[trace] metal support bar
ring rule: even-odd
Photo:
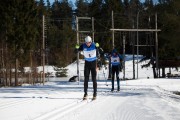
[[[83,33],[89,33],[93,31],[78,31],[76,32]]]
[[[162,30],[158,29],[109,29],[112,31],[122,31],[126,32],[124,31],[130,32],[130,31],[134,32],[138,32],[136,31],[141,32],[160,32]]]
[[[78,19],[91,19],[91,17],[75,17]]]
[[[138,46],[142,47],[145,46],[143,47],[150,46],[155,46],[153,45],[135,45],[133,46]]]

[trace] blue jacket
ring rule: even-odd
[[[122,57],[119,53],[118,55],[116,48],[115,50],[114,48],[111,54],[111,65],[113,66],[117,66],[122,65],[120,63],[122,59]],[[114,55],[114,53],[115,53],[115,54]]]
[[[92,62],[90,61],[95,61],[97,58],[97,50],[96,52],[97,49],[95,45],[95,43],[91,43],[91,45],[89,47],[85,44],[87,43],[83,43],[78,50],[81,51],[83,51],[84,55],[85,61]]]

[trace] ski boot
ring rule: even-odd
[[[96,100],[96,94],[93,94],[93,96],[92,100]]]
[[[83,100],[87,100],[88,95],[86,94],[84,94],[83,99]]]
[[[120,91],[120,88],[118,87],[117,91]]]
[[[111,91],[112,92],[115,90],[112,88]]]

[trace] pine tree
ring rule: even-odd
[[[177,58],[180,54],[180,50],[178,46],[180,45],[179,42],[180,44],[179,38],[178,40],[180,33],[179,35],[180,31],[179,27],[180,25],[180,21],[179,23],[180,18],[178,14],[178,11],[180,11],[179,6],[180,8],[180,1],[176,0],[172,0],[174,1],[166,2],[162,2],[162,4],[159,4],[156,9],[158,10],[158,17],[160,22],[159,24],[162,31],[160,32],[159,37],[159,43],[160,55],[160,59],[173,59]],[[177,54],[172,54],[172,52],[173,51]],[[163,51],[165,52],[162,52]]]
[[[49,59],[49,64],[51,64],[59,66],[64,66],[68,64],[70,62],[72,62],[73,55],[72,54],[73,50],[72,49],[72,44],[76,41],[74,40],[75,34],[73,33],[72,24],[72,19],[73,21],[72,14],[72,7],[70,3],[66,0],[64,0],[60,2],[57,1],[52,4],[52,14],[50,17],[49,22],[49,26],[47,44],[50,50],[50,55],[49,57],[54,59]],[[67,57],[64,57],[65,56]]]
[[[5,31],[6,44],[9,51],[9,59],[14,60],[12,61],[8,61],[14,63],[16,69],[15,78],[15,84],[17,87],[18,83],[17,74],[17,70],[19,67],[19,65],[23,65],[27,59],[23,56],[27,55],[28,51],[35,46],[34,45],[38,32],[36,27],[37,25],[37,12],[36,5],[34,1],[35,0],[28,0],[30,1],[22,0],[15,0],[13,1],[8,1],[10,2],[3,1],[1,5],[4,5],[5,7],[1,6],[3,7],[2,12],[4,15],[1,17],[3,25],[5,29],[4,31]]]

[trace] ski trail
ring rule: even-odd
[[[44,114],[34,119],[35,120],[56,120],[56,119],[61,117],[69,112],[70,112],[86,104],[87,104],[88,101],[79,100],[71,103],[69,103],[60,108],[54,110],[50,112]]]
[[[73,111],[67,115],[62,117],[61,120],[96,120],[98,117],[98,120],[175,120],[180,119],[180,116],[177,115],[180,111],[174,107],[170,106],[168,102],[162,99],[159,99],[159,94],[161,93],[157,93],[152,87],[140,87],[134,86],[128,87],[124,86],[120,92],[109,92],[107,91],[99,93],[97,100],[97,101],[92,102],[83,107],[83,109],[77,109]],[[171,111],[176,111],[176,109],[178,113],[174,113]]]
[[[170,102],[177,103],[179,103],[180,101],[180,96],[175,94],[173,94],[173,92],[168,91],[160,88],[160,87],[157,86],[153,88],[159,95],[161,97],[164,99],[165,99]],[[179,107],[180,107],[180,106],[179,105]]]
[[[59,108],[52,111],[44,114],[34,119],[35,120],[58,120],[64,117],[68,114],[71,114],[71,112],[74,113],[72,112],[77,111],[83,107],[83,108],[87,107],[92,106],[95,104],[103,101],[101,97],[101,100],[98,99],[98,98],[95,100],[93,100],[91,99],[92,95],[89,95],[87,100],[83,100],[81,99],[73,102],[66,105],[64,105],[64,107]],[[109,97],[103,97],[104,100],[108,98]]]
[[[63,115],[65,116],[58,117],[60,118],[55,120],[57,120],[61,119],[62,120],[86,120],[88,119],[87,116],[85,118],[81,118],[81,116],[83,113],[83,112],[88,110],[89,111],[93,111],[95,106],[100,105],[98,104],[103,104],[105,100],[106,102],[108,98],[109,100],[109,96],[106,95],[107,93],[102,92],[97,95],[97,99],[95,100],[89,100],[84,106],[77,108],[74,110],[70,112],[68,112],[68,114]],[[94,119],[90,119],[92,120],[96,120],[98,117]],[[70,117],[68,116],[73,116],[73,119],[72,117],[68,118]],[[91,115],[91,112],[88,113]],[[98,113],[97,111],[96,113]]]
[[[22,104],[30,102],[32,99],[33,98],[29,98],[29,99],[18,100],[12,101],[6,103],[0,104],[0,110],[11,107]]]

